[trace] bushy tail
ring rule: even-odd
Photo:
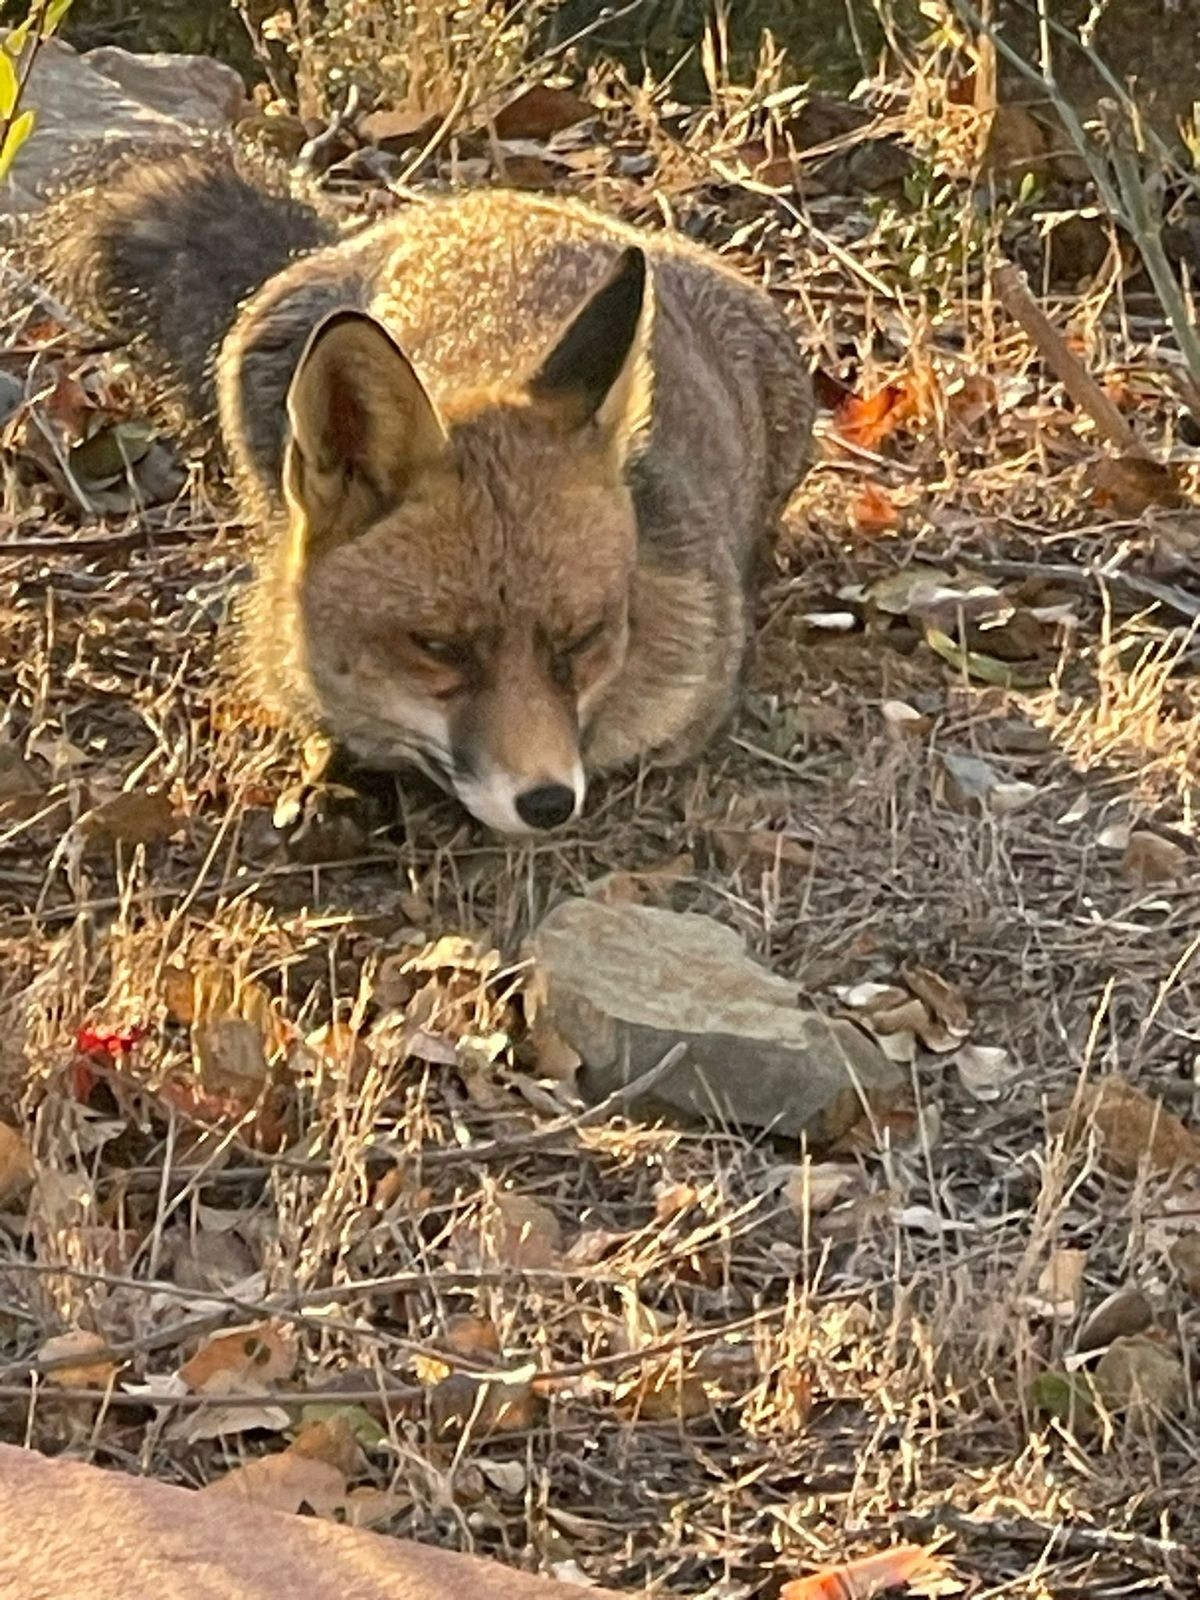
[[[56,295],[89,323],[117,339],[137,343],[141,360],[178,393],[194,416],[208,416],[213,407],[212,358],[244,299],[297,255],[329,243],[335,232],[315,210],[290,196],[264,172],[249,174],[227,146],[178,147],[164,154],[141,147],[99,169],[93,160],[85,180],[70,184],[38,218],[21,252]]]

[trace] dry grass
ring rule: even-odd
[[[1160,1423],[1121,1414],[1077,1434],[1036,1409],[1033,1380],[1062,1368],[1082,1316],[1118,1287],[1145,1290],[1166,1348],[1191,1359],[1198,1290],[1164,1252],[1164,1220],[1198,1202],[1180,1179],[1113,1176],[1090,1144],[1066,1144],[1049,1115],[1102,1073],[1117,1071],[1186,1117],[1195,1113],[1195,649],[1190,629],[1128,580],[1185,578],[1197,514],[1189,500],[1132,514],[1090,501],[1083,480],[1102,448],[988,297],[983,269],[1013,220],[969,206],[959,140],[941,169],[931,141],[935,72],[888,89],[887,114],[918,157],[907,201],[798,193],[757,178],[738,153],[769,124],[787,149],[779,102],[725,85],[713,54],[713,104],[692,129],[613,77],[597,158],[561,183],[650,226],[669,216],[771,283],[829,376],[867,398],[893,380],[906,408],[890,425],[826,447],[787,528],[763,610],[756,673],[740,727],[696,769],[608,783],[573,836],[516,849],[480,836],[447,801],[408,797],[404,835],[351,836],[349,861],[280,837],[271,810],[295,755],[212,693],[213,639],[245,549],[218,489],[98,526],[45,473],[12,466],[4,494],[15,545],[0,549],[7,729],[0,850],[4,1112],[24,1130],[39,1172],[31,1206],[10,1196],[0,1246],[0,1431],[194,1485],[279,1446],[301,1409],[214,1441],[194,1425],[226,1398],[212,1393],[159,1418],[121,1386],[173,1371],[216,1330],[266,1319],[298,1352],[283,1393],[336,1396],[375,1419],[358,1477],[390,1491],[389,1530],[655,1595],[770,1596],[796,1570],[901,1538],[943,1539],[967,1594],[1056,1597],[1194,1593],[1200,1528],[1194,1397]],[[849,1187],[828,1212],[788,1201],[779,1169],[799,1154],[738,1133],[579,1122],[572,1089],[523,1020],[521,938],[548,905],[567,892],[635,895],[722,918],[813,1003],[836,1009],[845,986],[933,968],[967,997],[973,1043],[1005,1049],[1018,1072],[992,1099],[975,1096],[945,1057],[922,1052],[912,1066],[912,1106],[834,1151]],[[1154,445],[1167,434],[1173,391],[1157,321],[1112,284],[1105,300],[1061,298],[1093,368],[1137,389],[1136,427]],[[966,606],[937,625],[995,665],[1004,636],[1020,688],[981,681],[969,658],[936,654],[918,609],[884,610],[879,586],[918,562],[993,579],[1011,616],[990,632]],[[1181,840],[1188,868],[1172,882],[1136,882],[1109,835],[1134,823]],[[961,804],[944,759],[966,754],[1030,791],[1014,811]],[[1053,1250],[1087,1250],[1079,1315],[1055,1319],[1034,1303]],[[63,1379],[44,1341],[76,1328],[101,1333],[122,1365]],[[113,794],[160,799],[111,840]],[[660,177],[624,170],[611,150],[651,149]],[[36,360],[94,368],[62,334]],[[27,371],[28,323],[16,318],[8,367]],[[827,632],[813,616],[850,608],[853,631]],[[919,714],[915,736],[897,731],[894,701]],[[113,1380],[106,1402],[66,1396]]]

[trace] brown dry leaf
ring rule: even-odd
[[[932,728],[934,718],[921,713],[905,702],[894,700],[885,700],[880,707],[889,734],[896,739],[923,738]]]
[[[457,1439],[469,1428],[473,1436],[495,1433],[523,1432],[536,1425],[544,1408],[544,1401],[529,1381],[483,1381],[463,1373],[456,1373],[437,1383],[428,1393],[431,1424],[436,1436]]]
[[[193,1392],[224,1394],[263,1392],[266,1385],[288,1379],[295,1369],[297,1354],[294,1338],[286,1325],[265,1321],[211,1337],[179,1370],[179,1376]]]
[[[1075,1346],[1077,1352],[1084,1353],[1101,1350],[1118,1338],[1144,1333],[1154,1323],[1154,1314],[1150,1301],[1142,1291],[1133,1286],[1115,1291],[1107,1297],[1089,1314],[1079,1332]]]
[[[123,791],[98,805],[81,820],[83,836],[91,842],[104,844],[149,845],[169,837],[178,829],[181,820],[166,792],[161,790]]]
[[[627,1234],[608,1230],[597,1229],[585,1231],[578,1236],[567,1251],[563,1259],[565,1265],[573,1269],[592,1267],[613,1254],[631,1236]]]
[[[485,1232],[485,1247],[500,1265],[526,1270],[543,1270],[553,1268],[562,1261],[563,1241],[561,1226],[555,1214],[538,1201],[514,1193],[506,1193],[496,1196],[494,1223]]]
[[[528,1036],[538,1075],[560,1083],[573,1084],[582,1063],[582,1056],[550,1025],[543,1012],[536,1015],[530,1027]]]
[[[894,381],[866,397],[850,396],[838,408],[833,421],[837,432],[845,442],[873,451],[903,423],[913,417],[917,410],[916,396],[912,385]]]
[[[1188,862],[1188,852],[1178,843],[1143,830],[1130,833],[1121,864],[1123,873],[1136,883],[1146,886],[1176,882],[1184,875]]]
[[[335,1411],[329,1415],[305,1424],[299,1431],[289,1447],[288,1453],[294,1456],[322,1462],[336,1469],[348,1480],[357,1470],[361,1462],[361,1446],[353,1423],[346,1411]]]
[[[811,867],[815,853],[814,846],[809,842],[772,829],[761,822],[757,827],[716,826],[710,832],[726,860],[732,865],[757,863],[769,868],[781,865],[805,868]]]
[[[1085,480],[1095,505],[1112,508],[1121,517],[1137,517],[1153,506],[1179,507],[1183,502],[1178,470],[1172,465],[1137,456],[1100,459],[1089,467]]]
[[[887,1589],[905,1586],[911,1582],[942,1576],[946,1570],[945,1560],[920,1546],[904,1545],[834,1566],[823,1568],[808,1576],[784,1584],[778,1600],[867,1600]]]
[[[81,1328],[47,1339],[37,1352],[39,1362],[66,1361],[65,1365],[55,1366],[44,1374],[44,1383],[57,1388],[105,1388],[120,1365],[109,1356],[109,1341],[99,1334]]]
[[[1190,1231],[1178,1237],[1168,1246],[1167,1255],[1171,1266],[1190,1293],[1200,1296],[1200,1231]]]
[[[1186,1400],[1187,1380],[1183,1365],[1177,1354],[1147,1334],[1116,1338],[1098,1362],[1093,1376],[1096,1389],[1110,1410],[1144,1409],[1154,1414],[1162,1415],[1179,1410]]]
[[[828,1211],[857,1185],[858,1178],[857,1169],[831,1162],[806,1162],[789,1175],[783,1189],[783,1196],[799,1215],[819,1215]]]
[[[309,1457],[289,1449],[280,1453],[251,1460],[198,1491],[210,1497],[247,1501],[258,1506],[289,1514],[295,1514],[306,1508],[318,1516],[331,1518],[337,1515],[346,1498],[346,1476],[339,1468],[320,1458]]]
[[[895,528],[899,523],[899,512],[887,491],[874,484],[866,483],[851,502],[850,515],[855,527],[861,534],[876,534]]]
[[[45,783],[25,760],[17,744],[11,741],[0,741],[0,822],[18,822],[27,820],[35,815],[45,802],[47,792]]]
[[[1027,1302],[1028,1306],[1038,1314],[1057,1321],[1071,1322],[1077,1314],[1082,1296],[1083,1273],[1087,1262],[1087,1250],[1062,1248],[1053,1250],[1039,1277],[1036,1292]]]
[[[593,106],[570,90],[545,84],[528,86],[510,100],[496,114],[493,124],[497,137],[503,140],[515,139],[544,140],[594,115]]]
[[[614,1395],[615,1404],[620,1414],[644,1421],[682,1421],[710,1414],[712,1407],[703,1378],[694,1371],[685,1371],[678,1358],[669,1358],[660,1364],[647,1365],[636,1378],[618,1387]]]
[[[452,1317],[448,1320],[441,1341],[445,1348],[465,1358],[480,1362],[489,1361],[501,1354],[500,1338],[494,1323],[489,1318],[463,1313]]]
[[[370,1052],[363,1038],[348,1022],[333,1022],[319,1026],[304,1038],[304,1047],[327,1067],[342,1075],[365,1070],[370,1065]]]
[[[35,1165],[32,1153],[21,1134],[7,1123],[0,1122],[0,1204],[4,1204],[10,1199],[19,1195],[31,1185],[35,1176]]]
[[[197,1073],[205,1090],[210,1094],[231,1096],[241,1105],[252,1104],[268,1082],[270,1073],[262,1036],[256,1025],[242,1018],[229,1016],[194,1025],[192,1031],[192,1050]]]
[[[1084,1090],[1077,1105],[1055,1119],[1055,1125],[1075,1139],[1094,1129],[1102,1162],[1110,1172],[1123,1177],[1135,1177],[1144,1159],[1152,1173],[1165,1173],[1177,1166],[1200,1165],[1200,1136],[1142,1090],[1114,1075]]]
[[[907,986],[924,1004],[934,1019],[942,1024],[946,1036],[955,1037],[959,1043],[969,1034],[971,1025],[966,1003],[959,989],[931,969],[919,966],[905,968],[901,975]],[[936,1044],[925,1040],[931,1049],[945,1049],[946,1045],[941,1040]]]

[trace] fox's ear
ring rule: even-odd
[[[652,386],[649,346],[652,311],[652,293],[645,254],[639,247],[626,248],[606,281],[581,307],[528,384],[531,397],[570,428],[595,427],[603,444],[623,460],[636,434],[649,420]]]
[[[284,485],[287,500],[304,519],[306,542],[334,543],[358,530],[374,505],[383,505],[401,493],[416,472],[436,459],[446,446],[442,421],[411,363],[383,326],[364,312],[344,310],[333,313],[316,328],[297,366],[286,400],[292,433],[285,462]]]

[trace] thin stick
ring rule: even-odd
[[[1005,260],[993,271],[993,284],[998,298],[1006,311],[1022,328],[1061,382],[1074,403],[1091,417],[1103,435],[1125,453],[1147,458],[1150,454],[1113,403],[1069,348],[1061,333],[1052,324],[1029,290],[1017,268]]]

